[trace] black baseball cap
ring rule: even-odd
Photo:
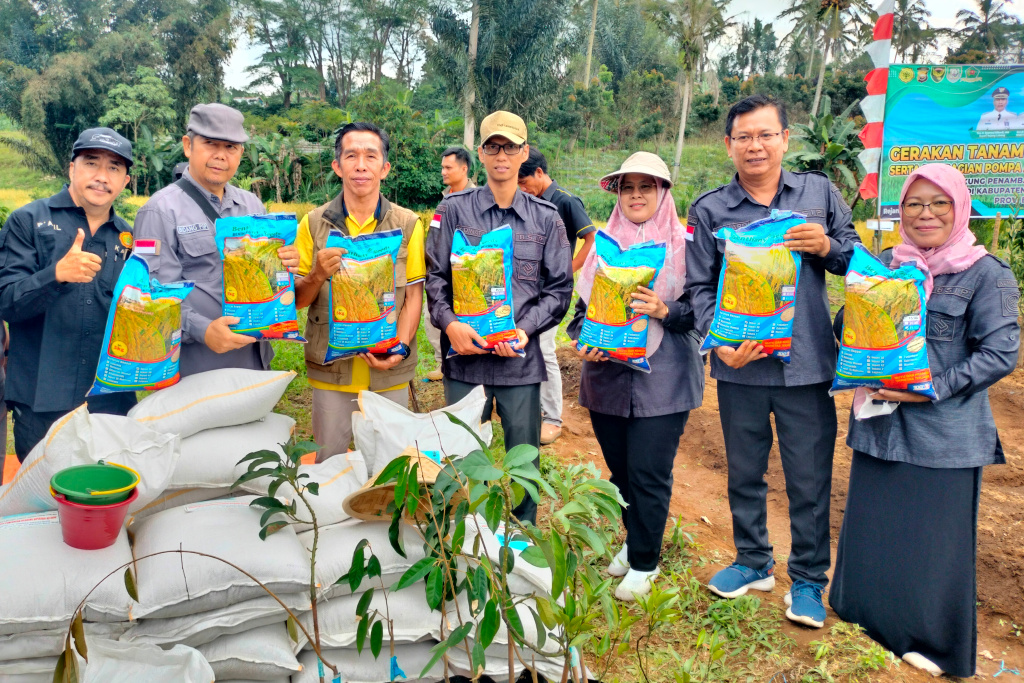
[[[998,87],[993,91],[992,96],[993,98],[1001,96],[1009,97],[1010,94],[1008,89],[1005,87]]]
[[[133,164],[132,147],[131,142],[111,128],[101,127],[84,130],[74,144],[72,150],[72,160],[83,151],[93,149],[102,149],[116,154],[124,159],[129,170]]]

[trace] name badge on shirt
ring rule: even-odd
[[[204,231],[209,231],[209,227],[207,223],[197,223],[189,225],[176,226],[177,235],[186,235]]]

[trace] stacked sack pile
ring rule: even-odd
[[[224,681],[319,681],[318,659],[301,633],[297,643],[290,638],[285,608],[258,583],[273,591],[311,634],[310,575],[311,525],[292,525],[260,540],[260,509],[248,506],[255,497],[267,495],[267,480],[252,480],[232,492],[231,486],[246,469],[237,462],[256,450],[280,450],[293,433],[294,420],[272,412],[295,373],[227,369],[193,375],[142,400],[127,417],[89,414],[84,405],[57,422],[26,460],[15,479],[0,491],[0,680],[18,683],[51,682],[72,619],[82,601],[89,660],[78,660],[83,681],[169,683]],[[392,585],[425,553],[415,527],[403,526],[404,558],[389,545],[388,522],[352,518],[352,502],[373,488],[370,478],[411,445],[426,453],[464,454],[476,447],[474,438],[440,412],[418,415],[366,391],[353,421],[357,450],[300,469],[319,485],[318,496],[310,496],[320,529],[316,570],[319,621],[324,658],[337,667],[345,683],[390,681],[399,670],[406,680],[440,681],[444,667],[439,663],[422,679],[417,678],[432,656],[431,648],[458,624],[454,605],[447,615],[429,609],[422,582],[388,594],[389,611],[394,624],[395,658],[386,644],[379,658],[355,648],[356,604],[364,589]],[[101,550],[83,551],[65,545],[48,480],[58,470],[102,460],[131,467],[140,474],[139,494],[114,545]],[[339,579],[349,571],[355,547],[366,538],[382,567],[382,579],[365,579],[355,592]],[[549,594],[551,573],[517,561],[508,586],[518,595]],[[449,409],[489,441],[490,426],[479,422],[485,397],[481,388]],[[507,678],[507,634],[502,626],[487,652],[487,675]],[[480,550],[497,562],[499,541],[479,520],[466,535],[480,533]],[[528,662],[548,678],[561,677],[561,661],[530,651]],[[470,665],[464,648],[448,653],[454,673],[467,673]],[[538,640],[525,603],[520,616],[529,643]],[[131,565],[138,601],[131,599],[123,579],[125,565]],[[371,607],[384,612],[384,594],[378,589]],[[275,495],[288,503],[290,493],[283,486]]]

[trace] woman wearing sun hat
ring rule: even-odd
[[[649,375],[622,364],[605,362],[600,351],[586,347],[579,353],[583,363],[579,404],[590,410],[593,428],[614,482],[628,506],[622,510],[627,541],[607,569],[612,576],[624,576],[614,595],[627,602],[647,593],[656,575],[672,490],[673,462],[690,410],[701,406],[704,384],[703,363],[693,331],[693,315],[688,296],[683,291],[685,279],[685,231],[676,214],[668,168],[662,159],[649,152],[638,152],[629,157],[618,170],[601,178],[601,187],[619,197],[604,230],[623,247],[652,240],[666,243],[666,260],[651,290],[642,287],[634,294],[633,311],[650,316],[646,355],[652,368]],[[568,332],[573,339],[579,338],[597,267],[597,251],[592,250],[581,270],[576,289],[580,296]]]
[[[904,183],[900,206],[900,243],[892,250],[891,266],[914,261],[926,274],[926,334],[928,358],[936,401],[914,393],[881,389],[874,398],[900,402],[895,412],[858,421],[851,416],[847,444],[854,450],[846,506],[829,602],[840,618],[863,626],[868,635],[913,665],[935,675],[974,676],[977,634],[976,551],[979,496],[984,465],[1005,463],[986,389],[1014,369],[1020,347],[1019,290],[1010,268],[979,246],[968,227],[972,201],[964,176],[952,166],[928,163],[914,171]],[[854,405],[867,398],[867,390],[858,390]]]

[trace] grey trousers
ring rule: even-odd
[[[319,464],[333,455],[346,452],[352,440],[352,413],[359,411],[358,393],[313,388],[312,417],[313,439],[320,446],[316,460]],[[408,386],[399,389],[377,392],[379,395],[408,408],[409,391]]]
[[[556,337],[559,328],[555,327],[541,334],[539,338],[539,344],[544,359],[548,380],[541,383],[540,407],[543,423],[561,426],[563,403],[561,375],[556,353]]]
[[[506,451],[520,444],[528,444],[540,449],[540,383],[519,386],[484,386],[487,398],[481,420],[490,422],[495,403],[503,430]],[[444,377],[445,403],[450,405],[462,399],[478,386]],[[530,496],[526,495],[520,504],[512,511],[518,519],[536,523],[536,504]],[[539,469],[539,454],[534,463]]]
[[[773,556],[767,529],[767,483],[765,479],[773,436],[770,418],[774,414],[789,505],[792,543],[787,572],[792,579],[824,585],[828,582],[825,572],[830,567],[830,501],[833,458],[837,424],[834,399],[828,395],[830,382],[794,387],[757,386],[732,383],[718,380],[719,410],[724,436],[728,466],[728,490],[737,563],[752,568],[762,569]]]
[[[441,359],[440,330],[432,324],[428,313],[424,317],[424,328],[427,338],[433,349],[435,359],[440,369]]]

